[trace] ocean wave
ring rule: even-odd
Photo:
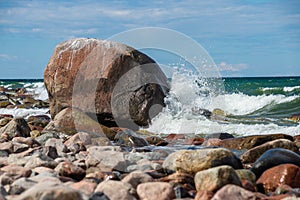
[[[10,109],[4,108],[0,108],[0,113],[2,114],[6,114],[13,115],[13,117],[19,117],[26,118],[30,116],[41,115],[46,115],[50,117],[49,111],[50,110],[45,108],[41,109],[32,109],[18,108]]]

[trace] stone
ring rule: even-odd
[[[43,134],[38,136],[39,137],[34,137],[36,141],[42,145],[46,145],[45,144],[48,139],[50,139],[54,138],[59,139],[59,137],[58,133],[52,132],[44,132]]]
[[[64,143],[67,147],[71,146],[71,145],[79,142],[86,146],[92,144],[92,140],[90,134],[89,134],[85,132],[79,132],[77,133],[71,137],[66,141]]]
[[[115,137],[115,140],[118,145],[125,145],[127,147],[140,147],[147,146],[149,145],[147,141],[143,138],[138,136],[137,133],[129,129],[125,129],[127,130],[120,131]]]
[[[289,135],[283,134],[269,134],[267,135],[254,135],[242,137],[226,139],[220,141],[220,146],[230,149],[242,150],[243,149],[250,149],[254,147],[258,146],[270,141],[280,139],[287,139],[293,141],[293,137]]]
[[[300,167],[292,164],[283,164],[271,168],[265,171],[260,177],[257,181],[257,185],[263,188],[265,193],[274,192],[279,185],[284,184],[288,185],[293,188],[300,188]]]
[[[43,200],[54,199],[73,200],[83,200],[85,199],[82,194],[78,191],[62,185],[56,186],[50,186],[46,183],[42,183],[44,184],[37,184],[36,186],[29,189],[24,192],[18,197],[17,196],[16,200]]]
[[[73,179],[78,181],[82,180],[85,176],[86,175],[85,170],[79,167],[74,165],[73,163],[69,162],[62,162],[58,164],[54,170],[59,176],[64,176],[69,177]]]
[[[254,199],[252,200],[259,199],[269,199],[265,195],[257,193],[254,193],[243,188],[239,186],[231,184],[227,184],[229,185],[226,185],[216,192],[212,199],[213,200],[237,200]]]
[[[128,200],[135,200],[136,198],[136,192],[134,188],[128,183],[123,182],[119,181],[109,180],[108,181],[104,181],[99,184],[95,190],[95,192],[103,192],[109,199]]]
[[[32,168],[41,167],[55,168],[56,167],[58,163],[56,162],[51,158],[45,155],[39,154],[35,154],[31,156],[25,165],[25,167],[32,169]]]
[[[149,136],[145,138],[147,142],[151,145],[160,146],[164,146],[168,145],[168,142],[162,138],[158,136]]]
[[[101,192],[97,192],[93,194],[89,197],[89,200],[111,200],[103,193]]]
[[[195,182],[196,190],[199,191],[205,190],[215,192],[222,187],[227,184],[234,184],[240,186],[242,185],[240,180],[237,174],[234,169],[230,166],[223,165],[223,166],[214,167],[209,169],[197,172],[195,176]]]
[[[0,143],[0,150],[3,151],[7,152],[8,153],[12,153],[13,151],[13,143],[11,142],[2,142],[4,143]]]
[[[4,117],[5,118],[1,118],[0,121],[0,127],[3,127],[7,124],[12,120],[12,118]]]
[[[20,194],[26,190],[27,190],[32,187],[36,185],[38,183],[36,182],[24,177],[23,177],[19,179],[18,179],[12,183],[11,187],[9,191],[9,194],[13,195],[16,194]]]
[[[241,169],[242,167],[241,161],[230,151],[226,149],[222,148],[205,148],[207,149],[189,150],[180,150],[175,152],[171,154],[164,160],[163,164],[163,168],[168,172],[173,172],[177,171],[184,172],[192,174],[195,174],[200,171],[203,170],[222,165],[229,165],[236,169]]]
[[[206,139],[215,138],[223,140],[224,139],[234,138],[235,137],[231,134],[227,133],[220,132],[222,133],[214,133],[205,135],[204,139],[205,138]]]
[[[257,178],[259,178],[262,173],[268,169],[281,164],[294,164],[298,166],[300,166],[300,156],[294,152],[286,149],[278,148],[274,148],[276,149],[272,149],[268,150],[256,160],[251,169],[251,171],[255,173]]]
[[[106,151],[102,146],[102,148],[97,146],[93,146],[87,149],[88,153],[86,160],[86,166],[89,167],[97,167],[103,170],[103,171],[107,170],[108,171],[116,170],[126,172],[127,164],[128,164],[126,160],[125,161],[125,156],[123,152],[113,151],[110,150],[114,148],[108,148]]]
[[[53,120],[45,127],[42,133],[47,132],[60,132],[64,133],[68,135],[73,135],[77,133],[78,132],[85,132],[90,134],[90,137],[106,137],[106,134],[110,135],[113,131],[106,127],[100,124],[81,111],[77,109],[66,108],[57,114]]]
[[[188,138],[184,140],[184,144],[187,145],[202,145],[205,139],[203,138]]]
[[[62,139],[51,138],[47,140],[45,144],[45,147],[49,147],[47,146],[51,147],[50,146],[55,148],[57,151],[58,155],[63,156],[66,152],[67,154],[68,150],[66,146],[64,144]]]
[[[181,185],[184,189],[191,190],[195,190],[195,187],[194,176],[186,173],[181,172],[177,172],[172,174],[171,174],[167,176],[157,179],[158,181],[163,182],[167,182],[172,184],[173,185]]]
[[[95,188],[96,190],[97,185],[96,181],[94,181],[91,179],[84,179],[80,181],[72,184],[69,186],[72,188],[78,190],[88,196],[91,196],[94,192]]]
[[[239,176],[240,180],[245,180],[249,181],[254,184],[256,183],[256,176],[251,170],[245,169],[240,169],[236,170],[237,175]]]
[[[143,200],[171,200],[175,198],[175,194],[173,188],[171,184],[163,182],[149,182],[147,183],[142,183],[138,185],[137,189],[137,193],[140,199]]]
[[[209,191],[208,191],[204,190],[206,191],[201,191],[197,192],[195,199],[196,200],[211,200],[214,194],[213,192]]]
[[[16,143],[25,144],[32,148],[39,146],[41,145],[34,139],[29,137],[28,138],[20,137],[14,137],[12,140],[12,142]]]
[[[9,138],[18,137],[30,137],[30,128],[27,123],[23,118],[14,118],[7,124],[4,127],[0,128],[0,133],[6,133],[11,137]]]
[[[165,89],[163,88],[168,86],[167,79],[157,64],[150,58],[144,54],[126,45],[110,41],[84,38],[78,38],[69,40],[58,45],[55,50],[45,70],[44,77],[45,85],[49,95],[50,111],[52,118],[64,108],[72,106],[96,116],[101,124],[115,126],[117,120],[119,126],[126,127],[131,121],[140,126],[145,126],[149,124],[150,118],[159,113],[164,105]],[[151,109],[154,104],[162,105],[157,109]]]
[[[23,152],[29,149],[29,146],[27,144],[13,143],[13,153],[18,153]]]
[[[151,176],[143,172],[139,171],[135,171],[130,173],[122,179],[122,183],[123,182],[131,184],[134,189],[136,189],[139,184],[147,182],[153,182],[154,180]]]
[[[13,178],[13,179],[17,179],[23,177],[28,177],[30,176],[32,172],[30,168],[23,167],[18,165],[10,164],[12,165],[8,165],[1,168],[1,171],[6,173],[6,175],[7,175]]]
[[[7,100],[3,100],[5,101],[1,100],[0,103],[0,108],[5,108],[9,105],[11,105],[11,103]]]
[[[290,150],[294,152],[298,152],[298,148],[295,144],[295,143],[289,140],[285,139],[276,139],[278,140],[274,140],[255,147],[247,151],[240,156],[241,161],[245,164],[246,163],[252,163],[256,161],[264,152],[270,149],[278,148],[282,148]]]

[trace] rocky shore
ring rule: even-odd
[[[124,199],[158,200],[181,199],[210,200],[223,200],[266,199],[270,200],[283,199],[287,200],[300,198],[300,135],[292,137],[287,133],[256,135],[241,137],[227,133],[218,133],[207,135],[183,134],[160,134],[135,129],[135,126],[120,126],[117,122],[128,124],[128,117],[139,125],[147,125],[153,116],[148,114],[152,105],[159,103],[163,107],[164,88],[151,83],[144,87],[131,88],[132,84],[128,83],[131,92],[123,97],[119,90],[117,97],[131,100],[126,102],[132,107],[129,113],[116,116],[110,106],[116,81],[136,65],[154,61],[134,50],[121,45],[87,39],[66,41],[58,46],[45,71],[45,82],[50,97],[48,102],[36,100],[24,91],[22,95],[15,91],[8,91],[2,88],[0,104],[4,107],[22,107],[33,108],[39,105],[50,108],[51,118],[47,115],[39,115],[22,118],[18,118],[11,115],[0,115],[0,200],[44,200],[48,199],[79,200],[120,200]],[[96,95],[95,109],[77,99],[76,107],[72,106],[71,86],[79,69],[86,64],[94,66],[93,60],[84,61],[90,54],[97,63],[106,56],[106,61],[105,70],[100,70],[101,83],[97,86]],[[94,77],[83,74],[80,80],[85,87],[89,84]],[[83,97],[89,104],[92,99],[91,90],[86,90]],[[160,73],[156,78],[163,82],[165,78]],[[139,71],[136,78],[147,78]],[[119,102],[121,106],[118,111],[122,114],[124,102]],[[24,99],[32,99],[31,104]]]

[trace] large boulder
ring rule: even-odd
[[[112,126],[117,125],[132,128],[139,126],[147,126],[152,118],[159,113],[164,105],[164,99],[168,86],[167,79],[156,62],[144,54],[126,45],[110,41],[83,38],[72,39],[62,43],[57,46],[44,72],[44,82],[49,95],[50,111],[52,118],[63,109],[69,107],[76,107],[90,115],[97,118],[99,122],[105,125]]]

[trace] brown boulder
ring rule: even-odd
[[[111,126],[118,124],[119,126],[132,128],[132,126],[145,126],[149,124],[150,118],[157,114],[161,109],[164,104],[165,90],[167,86],[167,79],[155,61],[144,54],[126,45],[110,41],[82,38],[70,40],[62,43],[57,46],[44,72],[44,82],[49,95],[50,111],[52,118],[64,108],[73,106],[97,118],[100,123]],[[154,108],[155,104],[161,105]]]
[[[4,127],[0,128],[0,134],[3,133],[4,133],[8,134],[10,138],[17,137],[30,137],[30,128],[27,123],[23,118],[14,118],[7,124]]]
[[[275,191],[277,187],[281,185],[281,184],[285,184],[290,186],[293,188],[299,188],[300,186],[300,167],[297,166],[293,164],[282,164],[269,169],[264,172],[257,181],[257,185],[262,187],[266,193]]]
[[[283,134],[269,134],[267,135],[254,135],[242,137],[234,138],[227,139],[221,140],[219,146],[225,147],[225,148],[241,150],[242,149],[250,149],[254,147],[258,146],[270,141],[280,139],[285,139],[293,141],[293,137],[289,135]]]

